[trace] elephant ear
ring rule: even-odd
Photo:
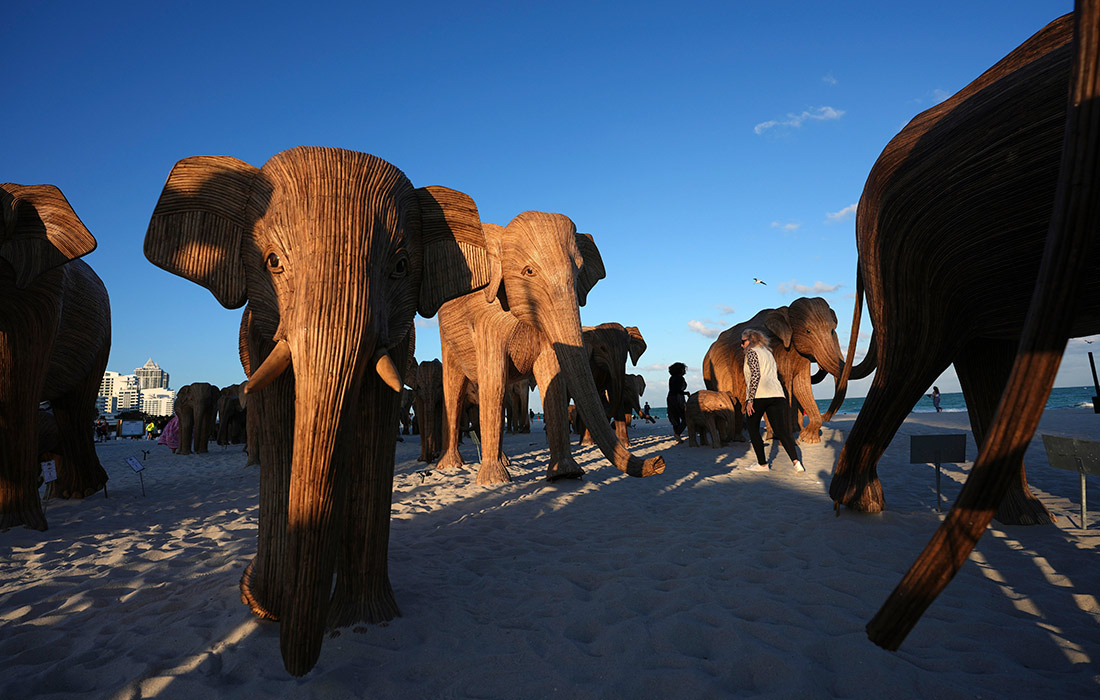
[[[502,275],[503,242],[506,228],[496,224],[484,223],[482,227],[487,250],[490,268],[489,282],[484,291],[486,302],[491,304],[498,296],[501,289]],[[507,307],[506,301],[502,306]]]
[[[577,278],[577,289],[578,305],[585,306],[587,299],[587,294],[598,281],[606,276],[604,265],[599,251],[591,234],[577,233],[575,237],[577,246],[582,259]]]
[[[260,170],[249,164],[229,156],[196,156],[181,160],[173,167],[151,217],[144,244],[145,256],[155,265],[207,288],[225,308],[238,308],[246,302],[245,276],[241,256],[241,243],[246,231],[251,233],[255,223],[266,209],[272,188]]]
[[[59,189],[52,185],[38,185],[26,186],[10,183],[0,184],[0,205],[3,227],[0,231],[0,258],[10,264],[15,274],[16,286],[22,290],[41,273],[92,252],[98,243],[84,225]]]
[[[643,376],[641,375],[632,374],[627,377],[633,382],[636,390],[636,392],[639,397],[643,395],[645,390],[646,384]]]
[[[418,387],[418,379],[419,365],[414,364],[404,375],[404,384],[415,392]]]
[[[625,327],[629,337],[629,354],[633,366],[636,366],[638,361],[647,348],[645,341],[637,327]]]
[[[790,323],[788,311],[788,307],[780,307],[769,312],[765,318],[765,327],[773,334],[781,340],[785,349],[789,349],[792,341],[792,329]]]
[[[479,289],[489,283],[489,258],[477,208],[472,198],[461,192],[446,187],[430,186],[414,190],[414,200],[406,210],[411,227],[419,231],[422,254],[418,313],[427,318],[433,317],[444,302]]]

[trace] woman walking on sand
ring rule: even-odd
[[[932,400],[936,412],[942,412],[941,403],[941,398],[940,391],[937,386],[933,386],[933,392],[929,395]]]
[[[744,374],[747,384],[745,413],[747,417],[747,426],[758,463],[754,466],[743,467],[748,471],[765,471],[769,469],[764,451],[763,442],[760,432],[760,423],[765,414],[775,436],[780,441],[794,465],[796,471],[806,471],[799,459],[793,440],[787,432],[783,405],[786,401],[782,385],[779,381],[775,360],[766,343],[766,338],[760,330],[746,329],[742,334],[742,346],[744,353]]]
[[[670,375],[668,393],[666,398],[667,412],[677,441],[681,440],[681,434],[686,427],[685,398],[688,394],[686,381],[684,377],[686,373],[686,365],[680,361],[669,366],[668,371]]]

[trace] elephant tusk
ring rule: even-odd
[[[257,370],[252,374],[243,390],[245,394],[261,390],[271,383],[282,374],[291,363],[291,353],[288,342],[281,339],[272,351]]]
[[[376,371],[385,384],[396,392],[400,393],[402,386],[402,380],[395,366],[386,349],[382,347],[375,355],[373,359]]]

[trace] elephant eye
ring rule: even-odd
[[[283,270],[280,259],[276,253],[273,252],[268,254],[266,261],[267,267],[274,273],[282,273]]]
[[[395,261],[390,277],[393,279],[398,279],[406,276],[408,269],[408,261],[406,257],[402,256]]]
[[[522,272],[523,275],[527,277],[534,277],[536,273],[535,269],[531,266],[526,266]]]

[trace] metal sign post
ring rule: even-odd
[[[1081,501],[1081,528],[1088,530],[1085,474],[1100,475],[1100,443],[1072,438],[1044,434],[1042,437],[1050,466],[1069,471],[1074,471],[1079,473]]]
[[[139,476],[143,497],[146,496],[143,479],[142,472],[144,469],[144,465],[135,457],[128,457],[125,461]]]
[[[966,434],[921,435],[911,435],[910,464],[936,464],[936,473],[937,511],[942,513],[941,480],[941,464],[946,463],[960,463],[965,462]]]

